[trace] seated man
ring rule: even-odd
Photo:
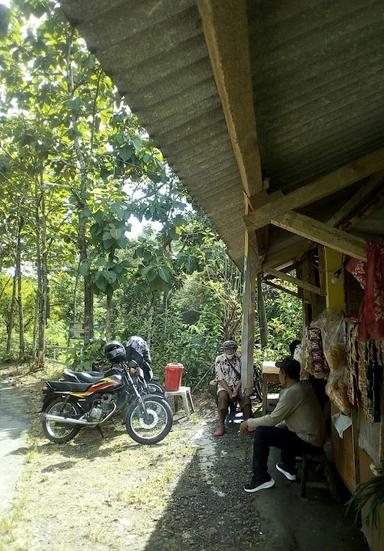
[[[241,433],[254,431],[253,472],[251,483],[244,486],[244,490],[251,493],[274,486],[275,482],[268,472],[267,464],[270,446],[281,448],[281,462],[275,466],[290,482],[296,480],[295,457],[306,453],[321,453],[325,438],[325,425],[320,405],[310,385],[306,385],[299,382],[300,372],[300,363],[290,357],[286,357],[284,360],[275,364],[280,370],[279,377],[282,389],[276,408],[272,413],[258,418],[249,419],[241,424],[240,429]],[[284,421],[284,425],[279,425]]]
[[[228,340],[223,343],[224,353],[216,357],[215,364],[217,387],[217,402],[219,421],[218,426],[214,433],[214,436],[221,436],[225,433],[224,423],[230,402],[235,401],[239,402],[244,415],[244,419],[248,419],[251,415],[251,405],[249,397],[242,396],[241,391],[241,363],[239,355],[236,354],[237,346],[236,341]]]

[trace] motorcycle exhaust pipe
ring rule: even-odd
[[[46,419],[46,420],[66,424],[82,425],[83,426],[95,427],[98,425],[102,424],[110,418],[115,412],[117,410],[115,403],[113,409],[103,420],[95,422],[91,422],[89,421],[56,415],[44,413],[40,415]]]
[[[41,415],[48,421],[58,422],[61,423],[70,425],[71,424],[76,425],[91,426],[95,426],[100,423],[98,423],[90,422],[85,420],[77,419],[55,415],[43,413]]]

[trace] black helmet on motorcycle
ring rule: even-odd
[[[111,341],[106,343],[104,349],[107,359],[113,363],[117,363],[126,360],[126,351],[124,345],[118,341]]]

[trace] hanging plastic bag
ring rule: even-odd
[[[343,371],[347,366],[346,341],[345,320],[342,312],[334,311],[324,311],[316,321],[316,325],[321,331],[322,342],[323,348],[323,352],[329,368],[331,372],[338,371]]]

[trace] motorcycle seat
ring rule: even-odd
[[[90,372],[82,371],[73,371],[68,369],[64,369],[64,375],[69,377],[72,381],[72,379],[77,379],[82,382],[87,382],[92,383],[102,379],[105,377],[105,374],[98,372],[88,371]]]
[[[50,381],[46,383],[48,387],[55,391],[63,392],[67,391],[74,392],[84,392],[94,383],[81,383],[69,381]]]

